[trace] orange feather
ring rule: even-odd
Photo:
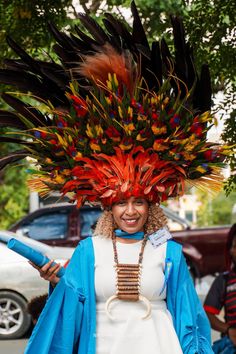
[[[132,58],[131,54],[125,51],[120,54],[110,45],[106,44],[101,48],[99,52],[94,55],[90,55],[84,56],[84,61],[80,66],[78,70],[82,75],[94,81],[99,85],[101,83],[106,86],[106,83],[108,79],[108,74],[116,74],[117,79],[120,84],[124,84],[132,96],[136,85],[138,76],[137,71],[137,67]]]

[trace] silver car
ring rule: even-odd
[[[31,325],[31,318],[27,311],[27,303],[34,297],[47,293],[48,289],[48,282],[40,278],[39,273],[33,267],[29,265],[28,260],[9,249],[6,244],[10,238],[14,237],[33,248],[60,263],[63,265],[71,256],[74,250],[73,248],[61,247],[53,247],[28,238],[24,236],[17,235],[11,232],[0,230],[0,339],[14,339],[22,337],[27,332]]]

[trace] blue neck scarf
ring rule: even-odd
[[[120,237],[125,239],[129,239],[142,240],[144,237],[144,233],[145,232],[141,231],[131,234],[128,233],[119,229],[116,229],[115,232],[116,237]]]

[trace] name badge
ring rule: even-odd
[[[154,248],[156,248],[167,241],[168,240],[172,238],[172,236],[169,231],[167,227],[163,227],[155,232],[153,234],[149,235],[149,239]]]

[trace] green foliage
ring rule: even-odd
[[[220,88],[225,89],[228,83],[235,84],[236,75],[234,65],[236,51],[235,24],[236,9],[234,3],[229,1],[222,2],[221,0],[206,1],[200,0],[193,0],[188,8],[187,15],[185,18],[186,33],[187,32],[197,54],[198,61],[203,62],[207,62],[210,66],[213,79],[215,83],[215,89]]]
[[[226,195],[229,195],[232,191],[236,191],[236,139],[236,109],[231,112],[230,117],[226,120],[223,133],[222,136],[223,140],[229,145],[232,146],[232,150],[235,152],[228,159],[232,173],[227,183],[224,188],[226,192]]]
[[[236,192],[232,192],[226,199],[224,192],[220,192],[217,196],[213,198],[208,195],[204,192],[198,192],[197,193],[201,206],[197,214],[197,226],[209,226],[218,225],[231,224],[233,221],[233,217],[232,213],[233,207],[236,202]]]
[[[9,168],[8,167],[7,171],[1,172],[0,177],[0,229],[6,229],[20,218],[27,213],[29,205],[29,194],[28,189],[26,185],[25,178],[25,169],[17,167]]]
[[[0,171],[0,229],[5,229],[18,220],[25,214],[27,213],[29,206],[29,192],[28,188],[26,184],[26,170],[27,164],[20,166],[13,166],[9,168],[4,169]],[[14,144],[5,144],[1,143],[0,158],[6,155],[12,151],[16,150]]]
[[[37,55],[39,49],[49,50],[51,46],[52,38],[48,30],[48,22],[50,21],[61,27],[70,22],[68,15],[69,6],[70,6],[73,0],[62,0],[58,1],[52,0],[40,0],[36,2],[31,0],[12,0],[10,1],[0,0],[0,48],[0,63],[4,57],[13,57],[15,56],[9,48],[6,42],[6,36],[9,35],[18,43],[26,49],[29,49],[32,54]]]
[[[21,217],[28,211],[29,197],[29,193],[28,189],[26,185],[26,174],[25,172],[26,166],[18,167],[13,167],[0,171],[0,229],[5,229],[7,228]],[[5,144],[1,144],[0,157],[6,155],[6,153],[14,150],[14,145],[6,146]]]
[[[50,21],[56,24],[59,28],[64,26],[72,21],[68,16],[68,10],[73,0],[62,0],[58,1],[52,0],[41,0],[36,2],[29,0],[16,0],[8,1],[0,0],[0,63],[5,58],[15,58],[15,54],[10,49],[6,41],[6,36],[9,35],[19,44],[33,56],[38,57],[44,55],[43,51],[50,52],[52,44],[52,37],[49,33],[48,28],[48,22]],[[29,192],[26,183],[26,175],[25,171],[26,167],[18,167],[8,168],[0,172],[0,228],[7,228],[21,217],[28,211],[29,203]],[[15,149],[14,146],[8,146],[1,144],[0,156],[3,156]],[[5,108],[4,106],[1,101],[1,108]]]
[[[159,38],[166,32],[170,32],[170,24],[169,15],[173,14],[181,16],[185,13],[185,7],[181,6],[183,1],[179,0],[137,0],[136,2],[137,6],[141,13],[144,20],[143,23],[146,30],[152,38]]]

